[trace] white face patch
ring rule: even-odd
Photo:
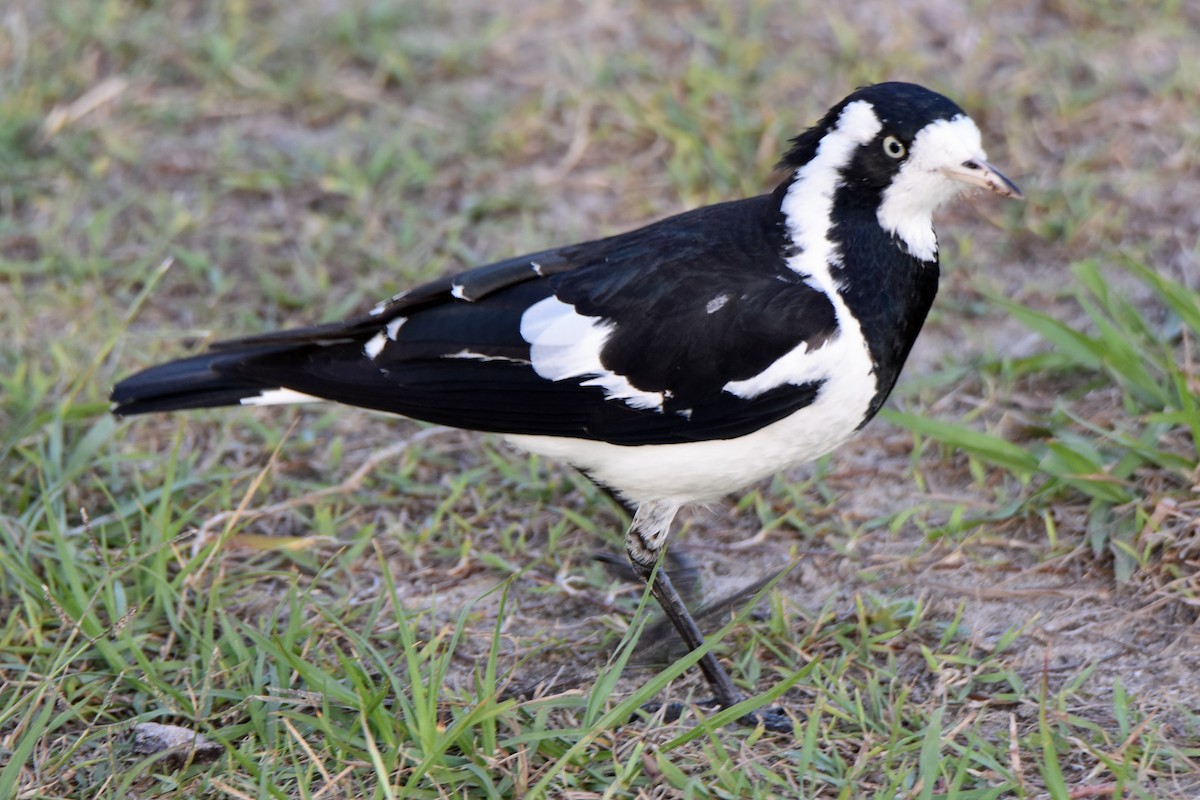
[[[580,385],[601,387],[609,399],[619,400],[634,408],[662,410],[664,393],[643,391],[633,386],[628,379],[605,368],[599,356],[613,328],[597,318],[578,314],[574,307],[551,296],[531,306],[521,317],[520,335],[530,344],[532,366],[540,377],[552,381],[592,376]]]
[[[916,136],[909,150],[909,155],[883,196],[878,215],[880,225],[901,240],[911,255],[925,261],[933,261],[937,254],[937,242],[932,223],[932,215],[938,206],[954,197],[964,188],[964,184],[947,176],[942,169],[959,166],[968,161],[986,161],[979,129],[969,117],[960,115],[948,120],[939,120],[924,127]]]
[[[243,398],[239,401],[242,405],[253,406],[279,405],[312,402],[323,402],[322,398],[295,391],[290,389],[273,389],[262,391],[258,396]]]

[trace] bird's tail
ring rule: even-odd
[[[113,413],[124,416],[148,413],[247,404],[264,404],[317,399],[270,384],[255,381],[241,368],[249,361],[288,349],[286,345],[261,345],[222,349],[152,367],[119,382],[112,390]]]

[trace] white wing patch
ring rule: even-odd
[[[384,328],[364,343],[363,352],[370,360],[374,360],[381,354],[388,340],[395,341],[400,329],[407,321],[407,317],[399,316],[389,321]]]
[[[602,387],[608,399],[620,400],[633,408],[663,410],[664,393],[643,391],[632,385],[624,376],[614,373],[602,364],[600,354],[613,328],[611,324],[577,313],[574,307],[551,296],[531,306],[522,316],[520,334],[530,345],[531,361],[535,372],[544,379],[554,381],[591,376],[580,385]]]
[[[242,398],[239,402],[243,405],[254,406],[280,405],[313,402],[323,402],[323,398],[318,397],[288,389],[277,389],[263,390],[258,396]]]
[[[382,315],[391,305],[403,299],[408,295],[410,290],[403,290],[386,300],[379,302],[369,311],[369,315],[374,316]]]
[[[376,359],[382,351],[388,339],[386,331],[380,331],[365,343],[363,349],[365,355],[372,360]]]
[[[458,359],[475,360],[485,362],[507,362],[525,365],[530,365],[530,361],[524,359],[506,356],[492,355],[471,351],[465,348],[457,352],[444,354],[440,357],[448,359]]]
[[[385,330],[388,339],[395,341],[400,328],[407,322],[407,317],[396,317],[387,323]]]
[[[765,370],[750,378],[726,383],[723,390],[744,399],[751,399],[781,385],[788,383],[796,385],[823,380],[829,373],[830,359],[815,357],[809,353],[807,343],[802,343],[767,366]],[[817,352],[828,352],[830,348],[819,348]]]
[[[727,294],[720,294],[709,301],[706,305],[706,313],[711,315],[715,313],[725,306],[729,301],[731,297]]]

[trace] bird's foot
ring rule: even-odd
[[[793,733],[795,729],[795,722],[783,707],[775,706],[768,708],[760,708],[745,715],[738,720],[739,724],[754,727],[762,725],[765,730],[778,733]]]
[[[794,721],[783,707],[775,707],[757,709],[737,719],[737,724],[749,727],[756,727],[761,724],[767,731],[781,733],[792,733],[794,729]],[[663,720],[668,723],[678,721],[690,705],[676,701],[664,703],[653,702],[642,705],[640,710],[649,714],[661,713]],[[708,711],[716,711],[726,707],[713,697],[689,704]]]

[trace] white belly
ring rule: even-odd
[[[521,448],[570,463],[635,503],[656,500],[684,504],[714,499],[787,468],[822,456],[848,440],[865,418],[875,391],[875,381],[862,339],[853,335],[836,370],[828,375],[814,403],[754,432],[738,438],[662,445],[622,446],[599,441],[544,436],[512,435],[505,437]]]

